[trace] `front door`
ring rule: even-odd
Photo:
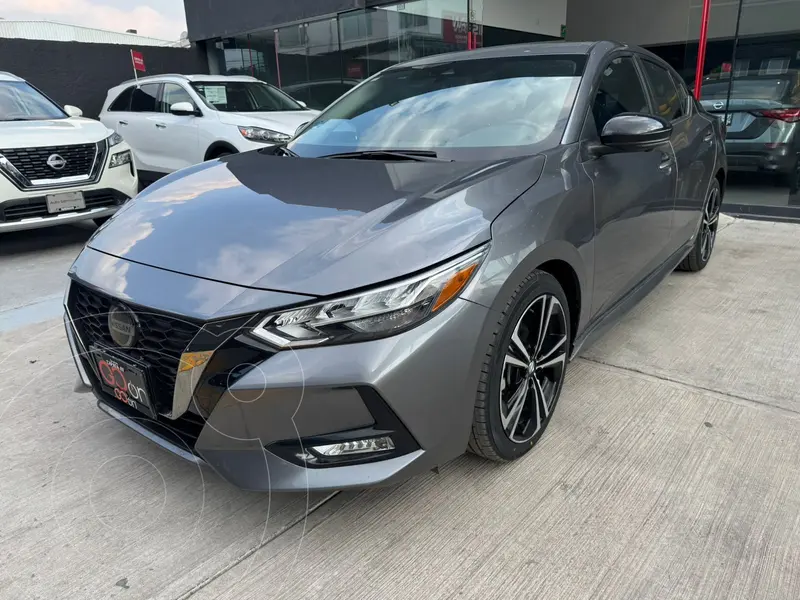
[[[181,85],[174,83],[164,83],[161,99],[159,105],[161,113],[155,123],[155,134],[158,140],[157,152],[160,171],[172,172],[202,162],[203,158],[199,148],[199,117],[191,115],[175,115],[170,112],[170,107],[174,104],[181,102],[188,102],[197,108],[190,94]]]
[[[584,166],[594,185],[595,209],[595,260],[593,316],[606,311],[657,267],[669,245],[672,224],[676,178],[675,156],[669,144],[664,147],[648,151],[619,153],[598,157],[587,157]],[[597,142],[603,127],[612,117],[624,113],[652,113],[638,70],[631,56],[624,55],[612,59],[602,74],[591,110],[587,117],[582,138],[587,142]]]

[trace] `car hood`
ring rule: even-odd
[[[86,118],[66,118],[62,119],[26,121],[0,122],[0,148],[36,147],[93,143],[103,140],[112,133],[107,127],[98,121]]]
[[[279,157],[258,151],[231,156],[192,167],[163,178],[126,205],[90,239],[88,246],[106,254],[162,269],[251,288],[323,296],[367,286],[407,275],[438,263],[489,240],[491,221],[540,177],[545,158],[536,156],[496,162],[393,162]]]
[[[283,133],[294,135],[299,126],[312,120],[320,113],[315,110],[304,110],[300,111],[266,112],[220,112],[220,121],[228,125],[244,126],[254,126],[268,128]]]

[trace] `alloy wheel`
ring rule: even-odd
[[[706,202],[703,215],[703,219],[701,227],[701,258],[704,263],[709,260],[715,243],[719,221],[721,205],[721,196],[719,188],[714,186]]]
[[[513,443],[527,443],[539,433],[553,409],[562,385],[566,367],[568,347],[568,331],[565,313],[560,301],[552,294],[543,294],[534,300],[524,311],[515,325],[503,362],[500,390],[500,413],[502,428]]]

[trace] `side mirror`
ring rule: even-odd
[[[69,117],[82,117],[83,113],[81,109],[77,107],[70,105],[65,105],[64,108],[65,111]]]
[[[304,108],[308,108],[307,103],[303,101],[297,100],[297,103],[303,107]]]
[[[178,102],[170,105],[170,112],[175,115],[180,116],[192,116],[196,115],[196,110],[192,103],[188,102]]]
[[[650,150],[669,142],[672,134],[672,125],[662,118],[650,115],[627,113],[612,117],[604,127],[601,134],[602,147],[607,149],[600,154],[615,152],[637,152]]]

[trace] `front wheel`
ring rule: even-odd
[[[470,451],[487,459],[504,462],[514,460],[526,454],[540,439],[551,419],[560,395],[567,366],[570,343],[570,322],[569,307],[566,295],[556,279],[548,273],[536,270],[520,284],[499,318],[495,334],[485,359],[475,405],[473,424],[469,445]]]
[[[699,230],[692,250],[680,264],[677,269],[681,271],[697,272],[705,268],[711,257],[716,239],[718,229],[722,199],[719,181],[715,177],[712,181],[704,206],[702,218]]]

